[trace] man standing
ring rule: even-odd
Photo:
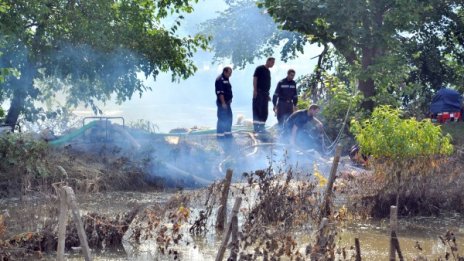
[[[313,104],[307,109],[303,110],[299,110],[291,114],[285,122],[284,125],[284,132],[283,134],[285,138],[289,138],[290,145],[295,146],[298,133],[301,131],[305,124],[310,121],[314,121],[317,127],[321,130],[323,126],[321,122],[315,117],[319,112],[320,106]]]
[[[265,65],[258,66],[255,70],[253,77],[253,118],[254,132],[261,133],[265,131],[265,123],[267,119],[268,115],[268,102],[270,101],[269,90],[270,92],[271,81],[270,68],[272,68],[275,62],[275,58],[269,57],[267,60]]]
[[[296,109],[298,98],[296,84],[294,80],[295,72],[292,68],[287,73],[287,77],[281,80],[278,84],[275,90],[272,101],[274,106],[274,111],[277,115],[278,123],[279,127],[282,128],[285,121]]]
[[[231,129],[233,116],[232,115],[231,104],[233,96],[232,91],[232,87],[229,80],[232,74],[232,67],[224,67],[222,74],[218,76],[215,82],[215,89],[217,97],[216,103],[217,105],[217,115],[218,119],[217,124],[217,139],[231,138],[232,136]]]

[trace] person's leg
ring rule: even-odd
[[[263,132],[265,129],[265,121],[267,120],[268,108],[268,98],[267,96],[262,94],[258,94],[257,99],[257,120],[258,132]]]
[[[253,116],[253,123],[254,131],[257,132],[259,131],[259,123],[258,125],[259,117],[259,106],[258,97],[254,98],[253,98],[252,104]]]
[[[263,121],[262,127],[262,131],[265,131],[265,123],[267,120],[269,112],[269,101],[268,96],[263,95],[262,106],[262,123]]]
[[[218,117],[217,126],[217,136],[218,140],[220,140],[224,138],[225,126],[224,121],[225,115],[225,111],[222,107],[220,103],[217,103],[217,119]]]
[[[293,104],[289,102],[282,102],[284,103],[280,103],[278,107],[278,111],[277,116],[279,124],[279,127],[282,128],[285,121],[291,114],[293,111]]]
[[[232,111],[230,104],[229,105],[226,112],[225,127],[225,136],[230,138],[232,137],[232,133],[231,129],[233,120],[233,116]]]

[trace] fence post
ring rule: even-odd
[[[223,182],[223,186],[221,198],[220,203],[221,204],[218,210],[216,222],[216,229],[220,230],[224,230],[224,226],[227,220],[227,204],[230,187],[233,172],[231,169],[227,169],[226,176]]]
[[[330,200],[329,200],[332,193],[332,191],[333,185],[335,180],[339,162],[341,155],[342,147],[339,143],[336,148],[335,156],[334,157],[332,166],[324,197],[323,204],[321,212],[321,218],[327,217],[330,213]]]
[[[67,202],[70,207],[77,230],[79,239],[84,256],[85,260],[86,261],[90,261],[92,260],[88,243],[83,224],[81,220],[79,210],[76,201],[74,192],[71,187],[65,186],[64,189],[66,191],[67,197]]]
[[[229,223],[226,227],[226,230],[220,248],[216,257],[215,261],[222,261],[227,245],[228,242],[231,235],[232,227],[232,222],[235,216],[236,218],[241,204],[242,199],[241,197],[237,197],[235,201],[231,216],[231,219]]]
[[[395,206],[391,206],[390,209],[390,255],[389,260],[391,261],[395,261],[396,259],[396,250],[395,246],[394,237],[396,237],[397,223],[397,207]]]
[[[66,228],[68,221],[68,206],[66,196],[66,191],[61,187],[60,187],[56,189],[59,196],[60,202],[59,222],[58,231],[58,238],[57,257],[57,261],[64,261],[65,242],[66,236]]]
[[[231,230],[232,228],[231,237],[231,253],[229,258],[228,261],[235,261],[238,259],[239,243],[238,233],[239,228],[238,223],[238,218],[236,215],[231,217]]]
[[[359,238],[355,238],[355,242],[356,256],[355,260],[357,261],[361,261],[362,260],[361,258],[361,254],[360,245]]]

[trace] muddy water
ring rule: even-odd
[[[457,215],[445,215],[440,217],[428,218],[402,218],[399,222],[399,230],[398,234],[403,254],[407,260],[411,260],[419,254],[423,254],[430,260],[434,260],[440,256],[443,257],[446,250],[438,236],[444,235],[448,229],[454,230],[461,254],[464,254],[464,217]],[[340,226],[339,245],[349,249],[354,243],[354,238],[358,237],[360,241],[363,260],[388,260],[389,243],[388,230],[388,219],[378,221],[362,221],[345,223]],[[131,209],[132,206],[157,202],[161,203],[166,202],[173,193],[167,192],[146,193],[130,192],[119,192],[115,193],[105,193],[88,196],[78,196],[79,206],[83,212],[96,212],[110,215]],[[147,261],[152,260],[174,260],[170,258],[161,256],[153,249],[156,249],[154,242],[147,241],[140,245],[135,246],[125,241],[124,248],[108,251],[102,251],[94,253],[95,259],[100,261],[133,260]],[[187,237],[178,249],[181,260],[213,260],[219,246],[220,238],[211,233],[205,237],[197,238]],[[12,220],[14,215],[22,213],[18,208],[23,208],[17,201],[5,201],[0,201],[0,209],[9,211]],[[308,238],[306,233],[300,233],[297,237],[302,249],[308,244]],[[68,253],[68,260],[83,260],[78,253]],[[421,252],[415,247],[417,241],[423,250]],[[54,260],[54,256],[48,256],[44,260]],[[197,211],[193,209],[192,216],[196,215]],[[184,229],[188,229],[188,224]],[[36,216],[39,221],[41,218]]]

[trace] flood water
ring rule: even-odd
[[[446,250],[438,237],[445,234],[448,229],[455,232],[459,250],[464,250],[464,218],[456,213],[437,217],[400,218],[398,235],[402,252],[406,260],[412,260],[420,253],[430,260],[434,260],[440,256],[443,257]],[[351,221],[340,225],[339,230],[340,231],[338,244],[348,250],[353,246],[355,237],[360,239],[362,256],[363,260],[388,260],[389,247],[388,220],[379,220],[377,221]],[[78,203],[82,213],[95,212],[110,215],[130,210],[135,205],[146,205],[165,202],[172,196],[174,192],[149,192],[145,193],[135,192],[113,192],[88,195],[78,197]],[[155,251],[156,247],[154,242],[147,241],[135,246],[128,242],[123,243],[125,247],[117,250],[94,252],[95,260],[105,261],[128,260],[150,261],[155,260],[174,260],[166,256],[161,256]],[[197,238],[189,237],[178,247],[180,260],[214,260],[220,243],[220,237],[210,233],[205,237]],[[25,207],[18,199],[0,200],[0,207],[3,211],[8,210],[12,220],[18,215],[25,215],[20,211]],[[296,237],[302,250],[308,243],[309,233],[303,232],[296,235]],[[85,260],[77,253],[67,253],[68,260]],[[40,223],[41,215],[35,215],[27,218],[35,218],[34,222]],[[45,258],[45,260],[55,260],[54,255]],[[419,251],[416,247],[417,241],[423,250]],[[182,229],[187,230],[190,224],[185,224]],[[37,202],[29,206],[41,207]],[[198,211],[194,209],[191,216],[195,216]]]

